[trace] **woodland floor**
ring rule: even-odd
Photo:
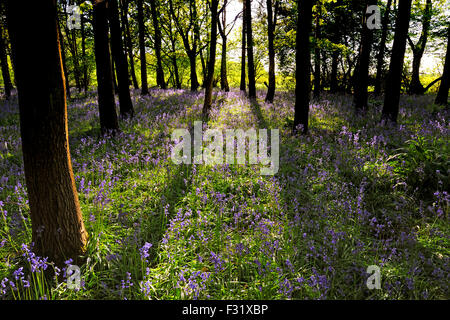
[[[0,103],[0,299],[338,299],[448,299],[450,278],[449,169],[449,111],[432,104],[433,96],[402,96],[398,127],[380,125],[382,99],[370,98],[370,110],[363,116],[354,116],[351,96],[323,94],[320,100],[311,102],[310,135],[295,137],[290,135],[295,96],[290,92],[277,92],[273,105],[264,103],[264,92],[259,92],[257,101],[252,103],[239,91],[215,92],[215,100],[207,128],[280,128],[280,170],[275,176],[260,176],[259,165],[175,165],[170,158],[172,129],[192,127],[194,121],[201,119],[204,92],[194,93],[183,90],[151,90],[151,96],[142,98],[137,91],[132,94],[136,114],[132,120],[120,121],[121,133],[115,137],[100,137],[96,93],[69,101],[69,134],[74,173],[86,227],[90,236],[87,263],[81,267],[82,290],[69,290],[64,280],[56,281],[52,275],[65,271],[54,269],[50,262],[30,254],[31,229],[22,162],[17,99]],[[382,290],[369,290],[366,285],[368,265],[381,267]]]

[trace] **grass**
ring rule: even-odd
[[[371,108],[364,117],[353,115],[351,96],[326,94],[311,104],[310,135],[291,137],[289,124],[293,117],[294,94],[288,91],[278,92],[274,104],[265,104],[263,91],[259,92],[257,102],[252,105],[243,94],[235,90],[229,93],[217,92],[207,128],[280,128],[280,171],[274,176],[260,176],[258,165],[174,165],[170,159],[170,133],[177,128],[192,128],[194,121],[201,118],[203,94],[179,90],[152,90],[150,97],[140,97],[137,91],[132,94],[136,113],[134,119],[121,122],[121,133],[115,138],[99,137],[97,102],[94,94],[76,99],[69,104],[69,138],[75,177],[84,219],[89,235],[86,264],[81,267],[82,290],[67,289],[65,270],[55,270],[50,262],[27,255],[24,245],[31,243],[31,226],[22,164],[17,101],[0,103],[0,136],[3,147],[0,160],[0,299],[449,299],[449,266],[448,175],[436,176],[431,186],[415,184],[410,178],[420,172],[420,166],[409,165],[408,170],[401,170],[404,163],[388,161],[409,142],[438,139],[445,144],[449,134],[448,111],[432,104],[433,97],[402,97],[398,129],[380,125],[381,98],[371,97]],[[366,286],[368,265],[381,267],[382,290],[369,290]],[[434,153],[448,160],[448,148],[430,145]],[[432,197],[423,197],[423,190]]]

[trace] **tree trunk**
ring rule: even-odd
[[[157,4],[156,0],[150,2],[151,12],[154,29],[155,35],[154,34],[155,53],[157,62],[156,75],[157,81],[157,85],[162,89],[166,89],[166,86],[164,77],[164,73],[162,65],[161,52],[161,31],[159,27],[158,14],[160,8],[156,8]]]
[[[147,65],[146,61],[145,42],[145,28],[144,19],[143,4],[143,0],[137,0],[138,11],[138,17],[139,39],[140,58],[141,70],[141,95],[147,95],[149,94],[147,78]]]
[[[427,0],[425,10],[423,14],[422,21],[422,28],[421,35],[417,44],[415,46],[412,41],[409,37],[407,37],[413,52],[413,63],[412,76],[409,91],[410,94],[424,94],[424,88],[420,81],[420,70],[421,60],[423,56],[428,39],[428,35],[430,27],[432,6],[431,0]]]
[[[339,55],[339,51],[338,53],[337,49],[334,49],[332,53],[332,60],[331,73],[330,78],[331,76],[330,83],[330,92],[332,93],[336,93],[338,90],[338,83],[337,79],[338,73],[337,67],[338,69]]]
[[[120,27],[118,5],[117,0],[108,0],[108,11],[110,24],[112,56],[116,67],[118,86],[118,91],[120,111],[120,116],[124,118],[133,117],[134,111],[131,99],[129,87],[129,79],[127,59],[124,53],[122,39],[122,35]]]
[[[243,12],[242,25],[242,38],[241,57],[241,71],[240,88],[241,92],[246,90],[246,1],[244,0],[243,3],[243,9],[242,14]]]
[[[293,132],[297,134],[299,125],[303,125],[302,133],[305,134],[308,132],[308,120],[309,112],[310,90],[310,38],[309,40],[312,24],[312,14],[313,0],[302,0],[298,6],[297,30],[296,37],[296,66],[295,111]]]
[[[321,21],[321,11],[320,2],[317,7],[317,11],[315,26],[315,37],[314,60],[314,91],[313,89],[314,98],[318,98],[320,97],[321,87],[321,51],[318,42],[320,40],[321,36],[320,19]]]
[[[390,11],[392,2],[392,0],[388,0],[387,2],[385,14],[383,17],[382,26],[382,32],[379,51],[377,55],[377,66],[375,84],[374,91],[375,95],[379,95],[381,92],[381,85],[383,73],[384,65],[384,55],[386,47],[386,43],[388,27]]]
[[[226,12],[227,0],[224,0],[224,2],[222,12],[222,25],[220,19],[218,19],[218,22],[219,32],[221,36],[222,41],[221,64],[220,74],[220,78],[221,90],[224,90],[225,92],[229,92],[229,86],[227,76],[227,44],[226,21]]]
[[[366,8],[365,6],[363,14],[364,19],[362,24],[361,39],[358,68],[355,69],[354,102],[355,109],[358,111],[365,110],[367,109],[368,92],[367,91],[369,75],[370,58],[371,48],[373,40],[373,31],[367,27],[367,19]],[[368,6],[377,4],[377,0],[366,0],[367,7]]]
[[[109,49],[107,11],[106,1],[96,0],[93,7],[94,49],[96,62],[96,66],[98,89],[98,99],[101,131],[103,135],[110,131],[114,132],[118,130],[118,122],[115,104],[115,99],[113,89],[113,74]]]
[[[86,42],[85,25],[85,21],[83,16],[81,16],[81,32],[82,44],[81,42],[82,48],[82,61],[83,81],[83,89],[85,93],[87,92],[89,83],[88,75],[88,71],[86,57]]]
[[[122,9],[121,14],[122,24],[124,31],[124,37],[126,50],[128,55],[128,59],[130,68],[130,72],[132,80],[133,86],[135,89],[139,89],[139,88],[135,72],[135,66],[134,62],[133,49],[130,32],[129,24],[127,16],[128,10],[128,1],[130,0],[123,0],[121,1],[122,5]]]
[[[211,24],[210,45],[208,67],[208,71],[206,80],[205,97],[203,109],[203,116],[205,117],[207,116],[212,105],[212,100],[213,82],[215,65],[216,53],[217,36],[218,14],[218,4],[219,0],[211,0],[210,13],[211,11]]]
[[[5,95],[6,99],[9,99],[11,94],[12,86],[9,69],[7,56],[6,51],[6,42],[4,36],[4,31],[0,22],[0,60],[1,68],[3,79],[5,91]]]
[[[275,18],[274,15],[272,5],[272,0],[267,0],[266,3],[267,7],[268,31],[268,49],[269,63],[268,82],[269,80],[267,94],[265,100],[266,102],[273,103],[275,92],[276,85],[275,72],[275,58],[274,39],[274,35],[276,19],[277,10],[275,10]],[[276,6],[278,5],[278,1],[276,0]]]
[[[69,76],[67,69],[66,61],[66,57],[64,45],[63,34],[62,36],[61,28],[58,21],[57,26],[60,46],[62,59],[63,70],[65,82],[66,96],[67,99],[70,99],[71,97],[70,89]]]
[[[75,264],[82,262],[81,256],[85,253],[88,236],[84,226],[74,179],[69,149],[67,122],[67,112],[65,91],[56,15],[56,0],[33,1],[24,6],[21,1],[8,0],[8,16],[10,36],[16,63],[16,77],[19,99],[20,124],[25,175],[31,216],[33,249],[38,256],[47,257],[61,267],[66,259],[72,258]],[[32,28],[23,28],[23,20],[31,24]],[[30,59],[30,51],[39,60]]]
[[[448,98],[450,83],[450,28],[449,26],[448,31],[447,48],[445,60],[444,64],[444,68],[440,85],[437,96],[435,102],[436,104],[443,105],[448,105]]]
[[[248,64],[249,98],[252,99],[256,99],[256,90],[255,71],[253,51],[252,23],[251,18],[252,20],[251,13],[251,0],[246,0],[246,17],[247,39],[247,48]]]
[[[399,2],[395,31],[389,71],[386,81],[384,104],[382,112],[382,120],[389,120],[396,123],[398,115],[401,84],[401,77],[408,33],[411,10],[411,4],[412,0],[406,0]]]

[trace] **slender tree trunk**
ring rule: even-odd
[[[109,0],[108,5],[109,3],[108,11],[110,24],[112,56],[116,67],[118,86],[118,91],[120,111],[120,116],[124,118],[133,117],[134,111],[131,99],[129,87],[129,79],[127,59],[124,53],[122,39],[122,33],[120,27],[118,5],[117,0]]]
[[[208,64],[208,72],[206,80],[205,97],[203,109],[203,116],[206,117],[210,110],[212,105],[212,100],[213,82],[215,65],[216,53],[217,36],[218,14],[218,4],[219,0],[211,0],[210,13],[211,11],[211,23],[210,46],[210,54]]]
[[[73,258],[75,265],[83,260],[79,258],[86,252],[87,234],[84,226],[74,179],[69,149],[67,122],[67,110],[58,30],[56,16],[56,0],[33,1],[24,6],[21,1],[8,0],[8,21],[13,53],[16,63],[16,75],[19,99],[19,107],[23,157],[27,190],[31,214],[33,250],[37,255],[48,258],[59,266],[63,266],[66,259]],[[31,24],[33,28],[22,28],[23,20]],[[30,52],[34,52],[36,60],[30,59]]]
[[[241,57],[241,71],[240,88],[241,92],[246,90],[246,28],[246,1],[244,0],[243,3],[243,9],[242,14],[243,12],[242,23],[242,38]]]
[[[98,99],[101,131],[103,135],[111,131],[113,132],[118,131],[118,122],[115,104],[115,99],[113,89],[113,76],[112,65],[109,48],[108,33],[108,23],[107,18],[108,14],[107,10],[106,1],[96,0],[93,7],[93,17],[94,39],[94,49],[96,62],[96,66],[98,89]]]
[[[420,70],[421,60],[423,56],[428,39],[428,35],[430,27],[432,6],[431,0],[427,0],[425,10],[423,14],[422,23],[422,28],[421,35],[417,44],[415,46],[412,41],[408,35],[408,40],[413,51],[413,64],[411,81],[409,91],[410,94],[424,94],[424,88],[420,81]]]
[[[308,133],[309,101],[310,103],[310,41],[309,39],[312,26],[312,14],[313,0],[302,0],[298,6],[297,30],[300,31],[296,33],[296,81],[295,95],[296,97],[293,133],[297,133],[299,124],[303,126],[302,133],[304,134]]]
[[[85,20],[83,16],[81,18],[81,33],[82,43],[81,41],[82,49],[82,61],[83,81],[83,89],[85,93],[87,92],[89,83],[88,75],[88,71],[86,57],[86,43],[85,24]]]
[[[119,90],[118,87],[116,75],[115,65],[114,60],[112,56],[112,51],[111,44],[109,41],[109,47],[111,55],[111,67],[112,71],[113,87],[113,93],[116,94],[117,94]]]
[[[266,0],[267,9],[268,17],[267,16],[268,22],[268,53],[269,57],[268,88],[267,94],[265,100],[266,102],[273,103],[275,92],[276,85],[275,70],[275,59],[274,36],[277,11],[276,9],[274,14],[272,6],[272,0]],[[278,5],[278,1],[276,0],[276,8]]]
[[[321,8],[320,1],[317,7],[317,12],[315,24],[315,37],[314,60],[314,91],[313,89],[314,98],[319,98],[321,91],[321,51],[318,42],[321,37],[321,29],[320,25],[321,15]]]
[[[172,32],[172,27],[171,20],[169,17],[169,24],[168,31],[170,39],[172,52],[171,53],[171,61],[173,66],[175,79],[175,85],[177,89],[181,89],[181,81],[180,81],[178,68],[176,54],[176,41]]]
[[[336,93],[338,90],[338,79],[337,81],[338,72],[339,52],[336,50],[335,49],[332,53],[332,60],[331,73],[330,78],[331,76],[330,83],[330,92],[332,93]]]
[[[145,26],[144,21],[143,4],[143,0],[137,0],[138,11],[138,17],[139,39],[140,58],[141,66],[141,85],[142,89],[141,91],[141,95],[147,95],[149,94],[147,78],[147,65],[146,61],[145,42]]]
[[[369,75],[370,57],[371,50],[373,39],[373,31],[367,27],[367,21],[366,6],[364,9],[361,36],[361,42],[360,47],[358,68],[355,69],[354,102],[355,109],[358,111],[365,110],[367,109],[368,92],[367,91]],[[368,6],[377,4],[377,0],[366,0],[367,7]]]
[[[225,90],[223,91],[229,92],[229,86],[227,76],[227,44],[226,21],[226,12],[227,0],[224,0],[224,2],[222,12],[222,25],[219,18],[218,21],[219,32],[221,36],[222,41],[221,64],[220,78],[221,90]]]
[[[164,71],[162,66],[161,51],[161,31],[159,25],[158,16],[159,8],[157,8],[157,0],[150,1],[152,19],[155,33],[154,37],[155,51],[157,63],[156,76],[157,80],[157,84],[161,89],[166,89],[166,86],[164,76]]]
[[[392,3],[392,0],[388,0],[387,2],[385,14],[383,17],[382,26],[382,32],[379,51],[377,55],[377,67],[375,83],[374,87],[374,91],[375,95],[379,95],[381,92],[381,85],[383,73],[384,65],[384,55],[386,47],[386,43],[388,27],[390,11]]]
[[[437,96],[435,102],[436,104],[443,105],[448,105],[448,99],[450,83],[450,26],[448,29],[448,35],[447,44],[446,55],[444,64],[444,68],[440,85]]]
[[[67,70],[66,57],[63,37],[59,23],[57,24],[60,47],[62,59],[63,70],[65,82],[66,95],[67,99],[71,98],[70,88],[69,75]]]
[[[255,73],[255,69],[253,51],[252,23],[251,10],[251,0],[246,0],[246,17],[247,39],[247,48],[248,64],[249,98],[252,99],[256,99],[256,88]]]
[[[384,104],[382,112],[382,119],[391,121],[396,123],[398,115],[401,84],[401,77],[408,33],[411,10],[411,4],[412,0],[404,0],[399,2],[396,23],[394,40],[391,57],[389,72],[386,82],[386,87],[385,91]]]
[[[122,9],[121,13],[122,24],[124,31],[124,38],[126,45],[125,45],[128,56],[128,59],[130,68],[130,72],[132,80],[133,86],[135,89],[139,89],[139,88],[135,72],[135,66],[134,62],[133,49],[130,32],[129,23],[127,16],[128,10],[128,1],[130,0],[123,0],[121,1],[122,5]]]
[[[11,95],[12,86],[7,57],[6,50],[6,42],[4,36],[4,32],[5,32],[0,22],[0,60],[1,68],[3,79],[5,91],[5,95],[6,99],[9,99]]]

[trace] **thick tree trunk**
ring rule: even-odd
[[[269,63],[268,82],[269,80],[267,94],[265,100],[267,102],[272,103],[274,99],[276,85],[275,72],[275,59],[274,36],[275,27],[276,19],[276,15],[277,13],[275,9],[275,19],[272,6],[272,0],[267,0],[266,3],[267,7],[268,33],[268,49]]]
[[[6,99],[9,99],[11,94],[12,86],[11,80],[8,63],[6,51],[6,42],[4,36],[4,31],[1,24],[0,25],[0,60],[1,68],[3,79],[5,91],[5,95]]]
[[[251,4],[251,0],[246,0],[246,14],[247,42],[248,69],[248,75],[249,99],[256,99],[256,88],[255,73],[255,69],[253,51],[253,44],[252,27]]]
[[[105,134],[111,131],[114,132],[118,130],[118,124],[113,87],[113,74],[109,49],[107,11],[106,1],[96,0],[93,7],[93,17],[94,39],[94,49],[96,62],[96,66],[98,89],[98,98],[101,132]]]
[[[368,91],[367,91],[369,75],[370,57],[371,50],[373,39],[373,31],[367,27],[367,19],[366,8],[365,6],[363,15],[364,17],[362,25],[361,38],[361,42],[360,47],[358,68],[355,69],[354,102],[355,109],[358,111],[365,110],[367,109]],[[377,4],[377,0],[366,0],[367,7],[368,6]]]
[[[450,28],[449,26],[448,31],[447,48],[445,60],[444,64],[444,68],[440,85],[437,96],[435,102],[436,104],[443,105],[448,105],[448,99],[450,83]]]
[[[243,13],[242,22],[242,38],[241,57],[241,71],[240,88],[241,92],[246,90],[246,1],[244,0],[243,3],[243,8],[242,15]]]
[[[139,88],[135,72],[135,66],[134,62],[133,49],[130,32],[129,24],[127,16],[128,10],[128,1],[130,0],[121,0],[122,8],[121,12],[122,26],[124,30],[124,36],[126,51],[127,52],[130,69],[130,72],[133,86],[135,89],[139,89]]]
[[[305,134],[308,132],[309,104],[310,100],[310,41],[310,36],[312,21],[312,14],[313,0],[304,0],[299,3],[298,10],[296,42],[296,82],[295,95],[296,99],[295,104],[295,111],[293,132],[297,134],[299,125],[303,125],[302,133]]]
[[[131,99],[129,87],[129,79],[127,59],[124,53],[122,39],[122,35],[120,27],[118,5],[117,0],[108,0],[109,5],[108,10],[111,34],[111,42],[112,54],[116,68],[118,85],[118,91],[120,111],[120,116],[124,118],[133,117],[134,111]]]
[[[164,76],[164,71],[162,66],[161,51],[161,46],[162,42],[161,35],[161,31],[159,25],[158,16],[159,8],[157,8],[157,1],[155,0],[150,2],[152,19],[153,23],[154,31],[155,35],[154,36],[155,52],[157,63],[156,73],[157,83],[158,86],[163,89],[166,89],[166,86]]]
[[[394,40],[391,57],[389,72],[386,81],[384,104],[382,112],[382,120],[389,120],[396,123],[398,115],[401,84],[401,77],[408,33],[411,10],[411,4],[412,0],[405,0],[400,2],[399,1]]]
[[[386,43],[388,27],[390,11],[392,3],[392,0],[388,0],[387,2],[385,14],[384,13],[382,24],[382,33],[380,43],[379,51],[377,55],[377,66],[375,83],[374,87],[374,91],[375,95],[379,95],[381,92],[381,85],[383,73],[384,65],[384,56],[386,47]]]
[[[16,77],[18,89],[21,133],[25,174],[32,224],[32,238],[35,253],[40,256],[47,257],[61,267],[66,259],[72,258],[75,264],[82,262],[80,258],[86,251],[87,233],[84,226],[73,175],[68,140],[66,99],[56,16],[56,0],[33,1],[24,6],[21,1],[8,0],[8,18],[11,41],[16,63]],[[37,64],[35,59],[30,59],[30,51],[39,56]],[[33,28],[22,28],[23,21],[30,23]]]
[[[205,117],[207,116],[212,105],[212,100],[213,82],[215,65],[216,55],[217,34],[218,16],[218,4],[219,0],[211,0],[210,13],[211,11],[211,25],[210,44],[210,48],[209,52],[210,54],[208,64],[208,72],[206,80],[205,97],[203,109],[203,116]]]
[[[141,95],[147,95],[149,94],[147,78],[147,65],[146,61],[145,42],[145,26],[144,21],[143,4],[143,0],[137,0],[138,11],[138,17],[139,39],[140,58],[141,70]]]

